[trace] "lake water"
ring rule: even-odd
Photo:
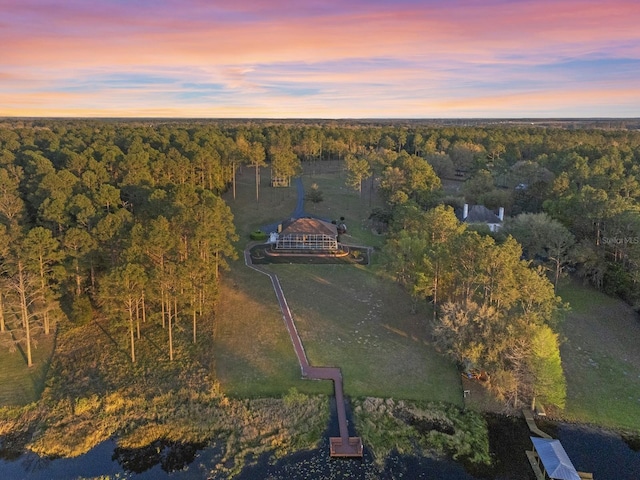
[[[427,479],[450,480],[525,480],[534,479],[524,453],[530,446],[529,433],[524,420],[499,416],[488,416],[491,448],[496,464],[489,470],[468,472],[461,464],[452,461],[408,456],[393,456],[382,469],[377,467],[366,449],[364,459],[333,459],[329,457],[328,434],[319,449],[287,456],[273,463],[266,455],[258,458],[255,464],[244,469],[236,478],[240,480],[268,479],[279,480],[360,479],[364,480]],[[71,459],[44,459],[32,454],[25,454],[13,460],[0,459],[0,478],[13,480],[66,479],[107,476],[140,480],[171,479],[224,479],[226,475],[210,475],[211,469],[220,460],[221,450],[214,445],[197,446],[173,444],[155,444],[148,448],[134,451],[118,449],[114,441],[110,440],[100,444],[84,455]],[[561,441],[577,469],[592,472],[596,480],[640,480],[640,452],[632,450],[619,435],[598,429],[546,422],[543,427]]]
[[[561,441],[567,453],[576,467],[582,471],[593,472],[595,480],[604,479],[633,479],[640,480],[640,451],[631,449],[617,434],[587,427],[559,424],[556,435]]]

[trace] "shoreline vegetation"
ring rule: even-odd
[[[157,317],[139,325],[140,333],[135,342],[136,363],[131,362],[130,331],[95,308],[79,322],[78,315],[60,316],[48,337],[38,332],[34,353],[35,367],[25,368],[15,362],[21,351],[2,351],[0,361],[12,368],[12,375],[29,380],[8,396],[5,405],[0,407],[0,452],[7,458],[18,456],[25,448],[46,457],[74,457],[109,438],[116,438],[120,448],[137,449],[161,440],[200,444],[214,441],[225,445],[213,470],[233,476],[266,451],[276,458],[317,447],[330,422],[330,383],[303,381],[268,282],[229,255],[229,271],[221,273],[214,314],[200,318],[198,343],[193,343],[190,319],[182,318],[174,324],[172,361],[166,352],[167,332]],[[312,364],[338,364],[343,370],[355,428],[380,466],[391,452],[444,456],[481,466],[491,462],[485,413],[517,414],[496,401],[476,382],[464,383],[455,364],[435,349],[428,320],[432,312],[428,302],[415,302],[390,276],[380,258],[385,238],[369,219],[373,209],[385,207],[373,183],[362,177],[355,183],[340,161],[315,160],[304,162],[302,178],[307,190],[313,185],[322,192],[322,201],[308,205],[309,214],[346,219],[349,243],[370,246],[366,261],[340,265],[270,264],[281,280]],[[636,440],[640,435],[638,408],[640,379],[632,374],[638,358],[618,354],[631,352],[627,330],[639,331],[634,310],[621,302],[565,277],[560,280],[558,294],[572,306],[559,328],[563,337],[560,349],[567,380],[566,410],[546,409],[549,419],[598,426]],[[236,252],[242,250],[258,227],[288,218],[296,203],[295,188],[270,189],[268,173],[256,178],[252,164],[239,167],[233,185],[225,184],[223,199],[230,207],[239,239],[233,240]],[[616,311],[609,334],[591,339],[584,331],[602,332],[600,318]],[[80,304],[64,306],[69,313]],[[270,168],[255,160],[266,173]],[[2,380],[18,386],[18,380]],[[470,384],[470,396],[462,395]],[[84,281],[90,282],[89,268]]]
[[[60,325],[59,344],[52,367],[53,371],[43,396],[37,404],[0,409],[0,420],[3,456],[16,456],[25,448],[44,457],[77,457],[109,438],[116,438],[118,448],[139,450],[160,440],[201,445],[223,441],[225,453],[215,467],[216,472],[239,473],[248,458],[256,458],[265,451],[278,458],[294,452],[316,448],[329,424],[329,403],[326,395],[300,393],[294,386],[281,398],[236,398],[225,395],[198,362],[189,359],[194,353],[181,355],[176,363],[156,362],[153,356],[153,344],[161,332],[146,331],[147,344],[141,345],[138,365],[134,371],[120,368],[117,356],[127,354],[118,350],[102,326],[92,323],[64,332],[64,323]],[[369,397],[351,399],[356,428],[367,440],[367,445],[380,467],[391,452],[451,456],[482,464],[490,462],[485,423],[478,414],[450,404],[424,404],[408,401]],[[66,383],[73,377],[73,389]]]

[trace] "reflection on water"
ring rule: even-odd
[[[491,468],[481,472],[483,477],[499,480],[534,480],[535,478],[524,451],[531,448],[530,431],[523,417],[508,417],[500,415],[489,414],[485,416],[489,430],[490,448],[494,462]]]
[[[207,444],[186,444],[175,442],[165,442],[157,441],[143,448],[137,449],[115,448],[112,459],[118,462],[126,471],[134,473],[142,473],[152,468],[157,465],[160,465],[161,469],[168,473],[184,469],[193,462],[198,451],[203,449]]]
[[[139,480],[166,479],[227,479],[227,474],[211,475],[211,470],[220,460],[220,448],[209,446],[198,451],[192,446],[176,445],[142,449],[135,452],[117,448],[114,441],[105,441],[86,454],[76,458],[48,460],[33,454],[26,454],[14,461],[0,460],[0,478],[15,480],[76,479],[80,477],[90,477],[110,476],[114,478],[129,478]],[[328,440],[324,440],[322,445],[316,450],[294,454],[272,463],[268,455],[261,456],[255,464],[244,469],[236,478],[242,480],[267,479],[271,480],[308,479],[352,479],[356,480],[395,479],[403,478],[412,479],[471,480],[475,478],[465,472],[463,467],[457,463],[409,456],[395,456],[389,460],[382,471],[376,466],[367,451],[363,460],[329,458]]]
[[[114,441],[106,441],[96,446],[89,452],[76,458],[51,460],[32,453],[24,454],[14,461],[0,460],[0,477],[14,480],[25,479],[34,480],[58,478],[62,479],[106,475],[114,475],[122,471],[119,465],[112,462],[111,458],[115,445]]]
[[[489,415],[487,419],[490,433],[490,445],[495,460],[493,468],[468,472],[460,463],[406,455],[396,455],[390,458],[382,468],[377,467],[366,448],[364,459],[330,459],[327,435],[318,449],[294,454],[275,461],[267,455],[260,456],[254,464],[244,469],[236,478],[240,480],[264,479],[269,480],[302,479],[314,480],[345,479],[379,480],[412,479],[467,480],[493,479],[498,480],[526,480],[534,478],[524,454],[525,449],[530,448],[529,432],[523,419]],[[114,441],[110,440],[100,444],[84,455],[70,459],[45,459],[33,454],[24,454],[17,458],[0,460],[0,478],[15,480],[73,479],[107,476],[140,480],[171,479],[225,479],[227,474],[212,475],[211,472],[221,459],[223,445],[188,445],[164,442],[158,442],[144,449],[132,450],[117,448]],[[578,470],[593,472],[596,480],[640,480],[640,452],[633,450],[619,435],[598,429],[546,422],[541,427],[561,440],[567,452]]]
[[[202,479],[208,477],[209,467],[216,463],[216,454],[219,458],[220,449],[203,445],[188,445],[171,442],[157,442],[143,449],[133,450],[118,448],[112,439],[98,445],[84,455],[68,459],[46,459],[32,453],[24,454],[15,461],[0,460],[0,478],[15,480],[38,480],[90,478],[105,476],[121,479],[151,480],[158,479]]]
[[[280,480],[298,479],[303,480],[339,480],[343,479],[366,480],[425,479],[454,480],[472,480],[476,478],[467,473],[461,465],[451,461],[441,460],[405,455],[394,455],[386,463],[383,468],[379,468],[374,462],[369,451],[365,448],[363,459],[330,458],[328,441],[326,438],[318,449],[307,452],[302,452],[283,458],[272,464],[268,460],[267,456],[261,457],[255,465],[245,468],[237,478],[239,480],[252,480],[257,479]]]

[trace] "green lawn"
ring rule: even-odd
[[[339,162],[317,162],[312,165],[304,165],[302,179],[306,192],[315,182],[323,193],[323,201],[317,204],[305,202],[305,209],[308,214],[337,221],[343,216],[348,227],[348,234],[343,236],[343,241],[354,244],[365,244],[372,247],[381,247],[384,242],[384,237],[372,233],[367,221],[373,207],[382,205],[375,192],[370,196],[367,181],[362,195],[345,185],[346,172],[342,170]],[[255,178],[254,171],[245,167],[242,174],[238,175],[235,199],[230,191],[225,194],[224,199],[233,211],[237,231],[241,238],[237,245],[240,251],[249,239],[249,233],[265,225],[288,219],[295,208],[297,199],[297,192],[293,179],[292,186],[285,188],[273,188],[269,186],[270,170],[266,168],[262,170],[259,194],[259,198],[256,202]]]
[[[277,265],[270,268],[278,274],[310,361],[314,365],[333,365],[342,367],[346,393],[355,396],[373,396],[461,403],[462,391],[458,373],[454,365],[435,351],[428,340],[427,312],[411,313],[410,300],[405,292],[398,286],[382,279],[366,267],[334,265]]]
[[[355,396],[375,396],[442,401],[461,404],[462,394],[459,376],[454,365],[436,352],[427,340],[426,312],[411,314],[409,296],[395,284],[376,274],[374,268],[339,265],[274,265],[268,267],[278,274],[311,363],[320,366],[339,366],[343,371],[346,393]],[[240,260],[233,263],[224,281],[215,333],[216,373],[227,393],[240,396],[281,395],[293,386],[304,392],[331,392],[331,383],[300,380],[300,369],[277,303],[269,278],[249,269]],[[345,217],[351,243],[381,247],[384,238],[371,233],[367,221],[370,211],[368,198],[344,186],[344,174],[335,163],[307,165],[303,180],[306,189],[316,182],[324,195],[323,203],[305,206],[307,213],[330,219]],[[238,243],[239,251],[248,242],[248,233],[263,224],[288,218],[295,205],[295,188],[275,189],[262,185],[260,210],[255,209],[255,192],[253,180],[245,173],[238,183],[235,200],[226,198],[234,213],[241,239]],[[372,206],[378,201],[373,194]]]
[[[11,351],[4,347],[0,351],[0,406],[21,406],[36,401],[42,392],[55,340],[54,333],[47,336],[38,334],[32,347],[32,354],[33,366],[28,369],[25,355],[21,349]],[[9,335],[6,331],[3,335]]]
[[[362,244],[373,247],[381,247],[385,241],[383,236],[373,234],[369,225],[368,218],[373,207],[382,207],[381,201],[376,194],[371,192],[368,180],[363,183],[363,190],[361,194],[345,185],[346,172],[331,162],[333,166],[315,170],[308,167],[302,177],[305,191],[309,191],[315,182],[323,194],[323,201],[317,204],[306,202],[305,209],[309,214],[337,221],[343,216],[348,229],[347,235],[342,235],[342,242],[356,244]]]
[[[239,261],[232,264],[232,271],[226,277],[221,287],[221,298],[214,329],[214,340],[216,375],[227,394],[240,397],[280,396],[293,387],[308,393],[320,392],[328,393],[331,386],[326,382],[308,382],[301,379],[301,371],[279,309],[269,277],[244,267],[244,263]]]
[[[564,279],[560,281],[558,289],[558,295],[560,295],[563,301],[570,304],[571,312],[575,314],[587,314],[593,311],[593,307],[613,307],[620,304],[620,301],[575,280],[569,279]]]
[[[318,366],[338,366],[342,368],[346,393],[353,396],[372,396],[441,401],[461,404],[461,385],[455,365],[434,351],[427,340],[426,313],[411,314],[408,296],[398,286],[380,278],[366,267],[335,265],[275,265],[268,267],[278,274],[310,362]],[[257,396],[280,395],[293,386],[304,392],[331,392],[329,382],[300,381],[300,369],[269,279],[237,262],[223,287],[220,309],[215,331],[216,373],[227,393],[239,396]]]
[[[637,346],[640,339],[640,322],[636,313],[623,302],[609,297],[586,286],[567,281],[558,292],[563,299],[571,304],[572,310],[561,325],[561,333],[564,337],[561,352],[568,388],[568,396],[565,414],[569,420],[593,423],[614,428],[622,428],[640,431],[640,351]]]
[[[262,169],[258,201],[256,200],[255,175],[253,168],[244,167],[238,175],[236,183],[236,195],[234,199],[232,192],[227,192],[223,197],[232,210],[235,217],[235,223],[237,231],[240,236],[239,249],[243,248],[249,238],[249,233],[258,229],[262,226],[286,219],[290,216],[295,207],[297,198],[295,186],[284,188],[273,188],[269,186],[270,178],[270,169]]]

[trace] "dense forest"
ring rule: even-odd
[[[554,325],[564,307],[553,291],[560,277],[569,273],[636,306],[640,300],[639,268],[640,256],[640,132],[607,122],[578,125],[571,123],[438,124],[433,122],[263,121],[229,121],[8,120],[0,124],[0,339],[3,348],[23,348],[30,366],[32,342],[42,335],[52,335],[62,314],[79,326],[99,311],[128,335],[131,361],[135,362],[141,323],[156,322],[168,330],[166,355],[173,359],[172,325],[189,323],[196,344],[200,327],[214,318],[220,273],[236,255],[233,217],[221,194],[235,195],[235,176],[240,167],[256,174],[256,200],[260,199],[260,171],[268,166],[274,182],[298,175],[301,162],[344,161],[348,185],[359,192],[364,202],[373,190],[384,198],[386,207],[371,210],[371,222],[389,235],[383,259],[414,300],[432,304],[435,342],[461,363],[492,372],[496,394],[512,402],[540,395],[561,407],[564,395]],[[492,233],[463,225],[458,219],[463,203],[505,208],[507,220],[502,231]]]

